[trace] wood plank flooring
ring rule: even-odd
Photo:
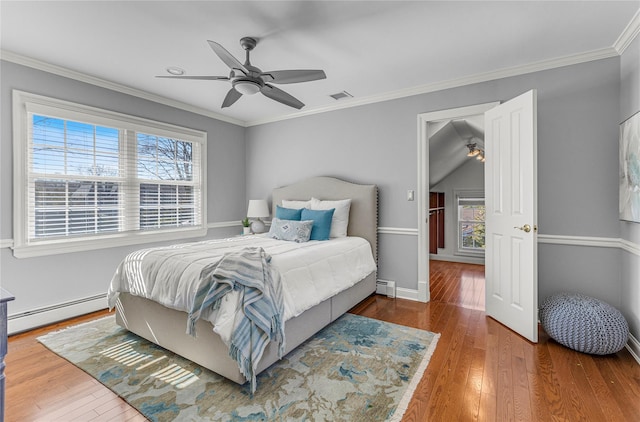
[[[481,310],[485,310],[485,290],[484,265],[469,264],[432,260],[429,265],[430,279],[430,286],[431,300],[434,301],[452,304],[462,307],[472,309]]]
[[[439,343],[404,417],[406,421],[640,421],[640,366],[626,350],[604,357],[581,354],[558,345],[541,330],[538,345],[530,343],[484,315],[483,266],[431,261],[432,302],[426,304],[374,295],[356,306],[351,312],[382,320],[441,333]],[[36,341],[37,336],[71,325],[103,316],[106,312],[97,312],[65,322],[10,337],[6,371],[7,381],[5,421],[145,421],[138,412],[82,371],[49,351]]]

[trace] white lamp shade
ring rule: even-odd
[[[250,200],[248,206],[247,217],[252,218],[264,218],[269,216],[270,214],[266,200]]]
[[[253,95],[257,93],[261,90],[261,86],[257,83],[252,81],[246,80],[240,80],[233,84],[234,89],[242,94],[247,95]]]

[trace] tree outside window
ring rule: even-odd
[[[459,242],[459,251],[463,252],[484,252],[485,246],[485,206],[483,197],[466,197],[458,196],[458,220]]]
[[[206,132],[14,90],[13,96],[15,137],[13,142],[14,158],[14,256],[20,258],[163,241],[169,241],[206,235]]]

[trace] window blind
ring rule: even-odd
[[[20,258],[163,241],[174,241],[206,234],[206,132],[191,129],[21,91],[13,90],[13,255]]]
[[[31,135],[29,144],[28,189],[29,214],[28,219],[29,237],[33,239],[59,237],[116,231],[120,230],[124,204],[119,195],[124,175],[120,167],[120,131],[116,128],[106,127],[73,121],[37,114],[31,114]]]
[[[157,135],[69,120],[38,114],[31,114],[31,133],[29,150],[28,202],[33,205],[29,210],[29,233],[32,240],[61,237],[141,230],[163,229],[199,225],[202,219],[198,199],[201,194],[198,173],[193,171],[201,161],[199,143]]]

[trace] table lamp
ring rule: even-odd
[[[249,200],[247,215],[248,218],[256,219],[251,223],[251,231],[254,233],[263,233],[265,230],[265,225],[261,218],[269,217],[270,214],[266,200]]]

